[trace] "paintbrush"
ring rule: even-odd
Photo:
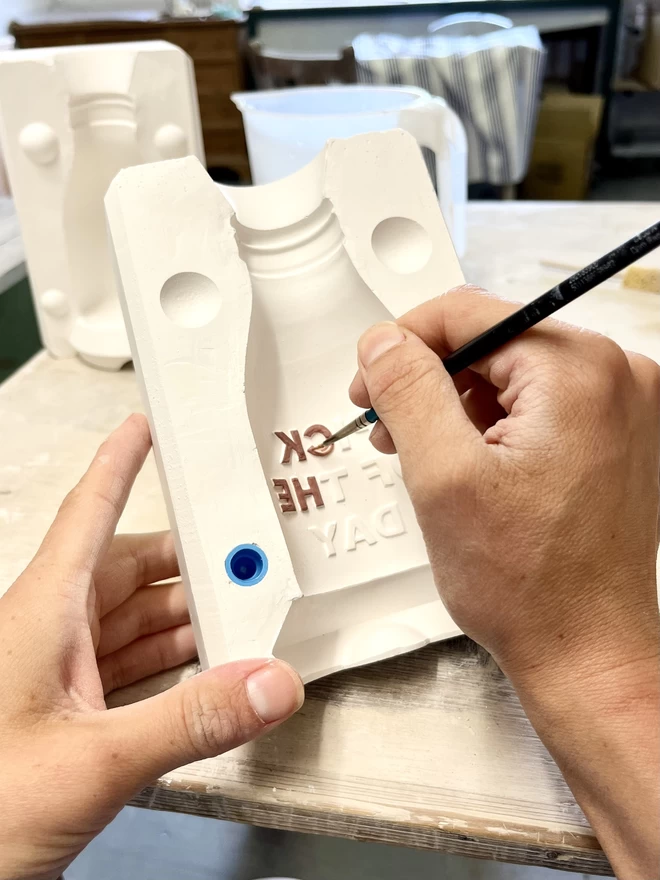
[[[442,362],[449,375],[454,376],[485,356],[490,354],[552,314],[627,267],[637,260],[660,246],[660,221],[566,279],[556,286],[445,357]],[[361,414],[310,451],[324,448],[378,421],[378,414],[371,408]]]

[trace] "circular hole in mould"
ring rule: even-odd
[[[268,568],[267,558],[263,551],[255,544],[243,544],[236,547],[230,552],[226,559],[225,564],[226,571],[230,579],[235,583],[241,586],[251,586],[260,582],[266,575]]]
[[[374,252],[380,261],[389,269],[399,274],[410,274],[420,270],[427,264],[432,252],[432,242],[429,234],[420,224],[413,220],[403,217],[391,217],[379,223],[375,228],[372,234],[371,244]]]
[[[204,326],[211,322],[219,312],[221,301],[220,291],[214,282],[206,276],[193,272],[183,272],[170,277],[162,287],[160,295],[161,306],[165,314],[171,321],[179,326],[189,328],[196,328]]]

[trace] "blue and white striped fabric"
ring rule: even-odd
[[[530,26],[499,30],[476,37],[457,37],[434,35],[412,38],[389,34],[361,34],[353,40],[358,81],[367,83],[415,85],[444,98],[465,125],[468,145],[468,178],[471,183],[488,183],[499,186],[519,183],[525,177],[535,128],[543,75],[545,51],[536,28]]]

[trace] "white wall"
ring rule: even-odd
[[[49,4],[49,0],[0,0],[0,34],[5,34],[9,23],[12,19],[21,15],[30,14],[37,14],[46,10]]]
[[[8,23],[14,18],[29,15],[38,15],[45,12],[58,10],[75,11],[93,11],[98,12],[111,11],[163,9],[165,0],[0,0],[0,34],[6,34]]]
[[[264,45],[282,51],[332,53],[349,44],[360,33],[376,33],[389,32],[407,36],[420,36],[426,32],[428,24],[442,16],[420,9],[407,11],[402,4],[393,7],[392,11],[374,15],[336,17],[319,14],[313,18],[297,17],[283,19],[271,18],[260,23],[257,35]],[[542,32],[605,24],[608,19],[608,11],[604,8],[577,8],[569,10],[536,10],[516,11],[514,1],[511,9],[505,13],[518,26],[533,24]]]
[[[360,16],[348,15],[344,17],[322,16],[307,18],[266,19],[259,26],[257,35],[264,45],[285,52],[301,51],[325,53],[337,52],[343,46],[350,45],[355,36],[361,33],[377,33],[388,32],[408,36],[416,36],[424,34],[429,23],[439,17],[428,13],[416,14],[399,10],[390,14],[386,13],[376,16]]]
[[[163,9],[165,4],[164,0],[50,0],[50,6],[54,9],[60,9],[70,11],[111,11],[140,10]]]

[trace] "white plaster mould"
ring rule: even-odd
[[[121,167],[191,155],[204,159],[192,60],[177,47],[163,41],[10,51],[0,54],[0,132],[11,187],[20,221],[40,331],[45,347],[56,357],[79,355],[90,364],[109,369],[119,369],[131,356],[120,308],[107,237],[103,200],[108,185]]]
[[[133,354],[151,424],[157,458],[203,666],[271,654],[291,662],[305,680],[400,653],[459,633],[437,595],[421,534],[395,458],[376,454],[365,432],[315,454],[309,449],[352,416],[346,388],[355,370],[356,341],[363,330],[464,281],[461,270],[415,139],[401,130],[330,141],[314,162],[287,178],[259,187],[218,187],[194,158],[122,170],[109,189],[106,206]]]

